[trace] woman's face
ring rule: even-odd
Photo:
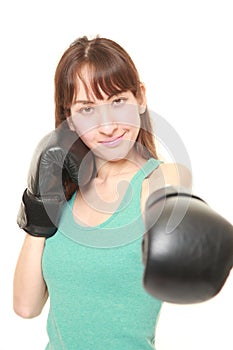
[[[140,127],[140,113],[144,113],[146,105],[144,97],[142,103],[139,103],[131,91],[121,92],[113,96],[109,96],[102,92],[103,100],[98,100],[90,90],[88,95],[81,80],[77,82],[79,89],[76,97],[71,107],[71,117],[68,118],[68,122],[72,130],[76,131],[84,143],[90,148],[94,155],[102,159],[110,161],[118,160],[126,158],[134,145],[138,135]],[[142,92],[144,95],[144,87]]]

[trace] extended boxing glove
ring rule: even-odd
[[[75,132],[70,130],[66,122],[63,122],[60,126],[43,138],[38,145],[34,153],[28,175],[28,185],[23,195],[21,204],[17,219],[18,226],[33,236],[44,237],[49,238],[56,233],[58,224],[60,217],[62,208],[66,200],[64,184],[64,178],[69,177],[74,183],[83,185],[89,181],[92,175],[93,165],[91,154],[88,149]]]
[[[225,282],[233,266],[233,226],[224,218],[213,210],[200,198],[194,196],[182,189],[174,187],[168,187],[152,193],[148,200],[146,205],[145,222],[147,232],[144,236],[142,244],[142,252],[143,262],[145,266],[143,280],[143,284],[146,291],[154,297],[167,302],[181,304],[186,304],[199,303],[210,299],[219,293]]]

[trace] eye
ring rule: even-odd
[[[87,107],[83,107],[78,110],[78,114],[79,113],[83,115],[90,115],[94,113],[94,108],[89,106],[85,106]]]
[[[115,99],[114,99],[112,103],[114,107],[115,106],[116,107],[121,106],[125,104],[127,100],[128,99],[124,97],[120,97]]]

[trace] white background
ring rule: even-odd
[[[54,71],[62,53],[74,39],[83,35],[94,36],[98,34],[116,40],[129,52],[137,66],[142,80],[147,86],[148,107],[165,118],[176,130],[184,142],[192,163],[195,192],[202,197],[216,210],[232,222],[232,129],[231,122],[233,115],[233,13],[231,1],[200,0],[192,1],[183,0],[143,1],[111,1],[107,0],[89,1],[9,0],[1,3],[0,13],[1,59],[0,69],[1,109],[1,190],[0,305],[0,350],[22,349],[27,350],[43,350],[47,340],[45,331],[47,307],[39,318],[24,321],[12,312],[12,283],[14,270],[24,234],[16,225],[16,217],[22,193],[26,185],[26,177],[30,159],[35,146],[44,134],[52,130],[54,125],[53,84]],[[188,306],[164,305],[158,329],[158,350],[233,349],[233,339],[230,333],[233,323],[233,285],[230,277],[219,296],[204,304]]]

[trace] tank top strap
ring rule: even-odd
[[[136,174],[132,179],[131,181],[131,185],[140,185],[140,183],[152,173],[152,172],[163,162],[154,158],[150,158],[144,165]]]
[[[141,198],[142,184],[145,179],[146,178],[163,162],[154,158],[150,158],[137,172],[131,180],[129,184],[128,188],[122,201],[120,205],[119,209],[126,208],[125,210],[125,214],[128,218],[132,218],[132,221],[134,216],[139,217],[137,218],[141,217]]]

